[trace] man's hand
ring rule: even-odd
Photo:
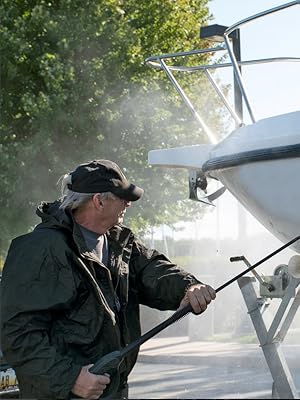
[[[195,314],[198,314],[206,310],[208,305],[216,296],[215,290],[211,286],[203,284],[196,284],[188,288],[185,295],[180,304],[179,309],[183,308],[189,304],[191,305]]]
[[[88,370],[93,364],[82,367],[81,371],[72,389],[72,393],[85,399],[98,399],[102,394],[106,387],[110,382],[109,376],[105,375],[97,375],[89,372]]]

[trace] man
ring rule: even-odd
[[[145,247],[122,222],[127,208],[142,196],[144,190],[128,182],[120,168],[110,160],[98,160],[79,165],[73,172],[64,176],[62,182],[63,197],[53,203],[42,203],[36,211],[43,221],[30,233],[14,239],[10,247],[2,274],[2,348],[6,361],[15,369],[22,398],[68,399],[74,397],[97,399],[111,382],[108,375],[95,375],[88,370],[99,358],[132,342],[140,336],[139,303],[162,310],[181,308],[190,303],[195,313],[201,313],[215,297],[215,292],[210,286],[200,283],[195,277],[179,268],[157,251]],[[127,378],[136,361],[137,351],[127,356],[120,366],[120,382],[115,398],[127,398]]]

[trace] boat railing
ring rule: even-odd
[[[233,69],[234,76],[237,82],[252,123],[256,122],[253,110],[240,69],[243,66],[271,63],[288,62],[300,62],[300,57],[274,57],[249,60],[237,60],[234,53],[230,37],[233,32],[243,26],[257,19],[296,5],[300,5],[300,0],[297,0],[269,9],[246,18],[232,25],[226,29],[223,36],[225,41],[217,46],[204,49],[198,49],[174,53],[167,53],[151,56],[145,59],[145,64],[151,67],[163,70],[184,102],[198,122],[212,143],[217,143],[217,139],[214,134],[209,128],[194,106],[187,94],[174,76],[173,72],[185,72],[192,73],[199,70],[203,71],[207,79],[235,122],[236,126],[242,126],[243,122],[224,94],[220,86],[210,71],[229,67]],[[184,59],[190,56],[199,56],[210,53],[214,54],[221,51],[228,53],[231,62],[225,62],[205,64],[201,64],[190,66],[170,64],[171,61],[183,57]]]

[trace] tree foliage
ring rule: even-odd
[[[202,142],[201,133],[162,72],[155,71],[143,65],[144,59],[151,55],[200,47],[199,28],[209,22],[208,0],[43,0],[2,0],[0,7],[1,23],[1,104],[0,139],[0,184],[1,194],[0,205],[1,239],[0,248],[3,252],[11,238],[27,231],[38,221],[33,212],[39,200],[52,200],[58,197],[57,179],[65,172],[72,169],[79,163],[98,158],[112,159],[124,167],[129,178],[145,188],[145,198],[131,210],[129,223],[137,230],[146,229],[149,224],[171,223],[202,211],[197,204],[197,209],[189,203],[188,212],[183,200],[186,196],[187,179],[184,173],[151,168],[147,164],[147,152],[154,148]]]

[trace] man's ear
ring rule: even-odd
[[[93,203],[96,209],[103,209],[104,207],[104,205],[103,200],[102,200],[100,195],[99,194],[95,194],[92,198]]]

